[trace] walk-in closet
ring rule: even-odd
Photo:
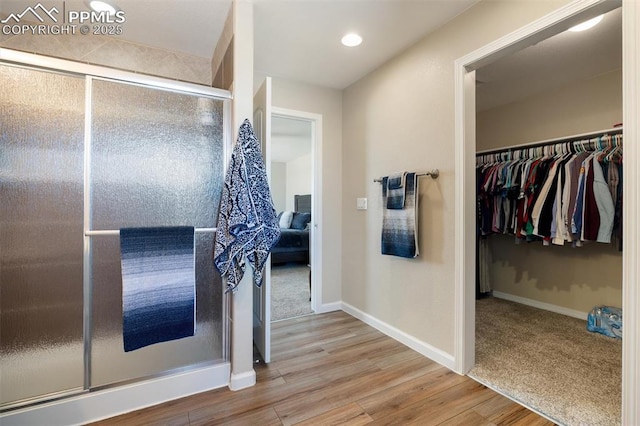
[[[476,70],[476,182],[477,204],[476,266],[476,363],[469,375],[560,424],[620,425],[621,412],[622,339],[587,330],[587,315],[596,307],[622,308],[622,228],[624,124],[622,120],[622,37],[621,8],[605,13],[594,27],[581,31],[566,31]],[[621,315],[612,319],[621,322]]]

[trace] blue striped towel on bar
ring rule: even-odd
[[[382,178],[383,206],[383,219],[381,243],[381,250],[382,254],[393,255],[408,258],[414,258],[419,255],[418,240],[418,200],[417,196],[418,190],[418,179],[415,172],[406,173],[405,184],[405,200],[403,209],[391,209],[387,208],[387,200],[388,192],[387,187],[388,181],[388,177]]]
[[[195,242],[193,227],[158,227],[154,228],[124,228],[120,230],[123,306],[123,329],[124,351],[128,352],[153,344],[193,336],[195,332]]]
[[[406,171],[401,173],[389,176],[386,182],[387,194],[387,199],[385,204],[387,209],[404,209],[406,186],[405,188],[406,176]]]

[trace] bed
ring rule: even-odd
[[[294,195],[294,209],[292,216],[291,224],[289,228],[281,228],[281,236],[276,246],[271,253],[271,261],[273,265],[291,262],[295,262],[309,264],[309,230],[311,218],[311,194],[305,195]],[[284,213],[280,212],[279,218]]]

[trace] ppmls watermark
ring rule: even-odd
[[[100,12],[84,10],[66,10],[66,1],[59,4],[60,8],[55,6],[48,8],[39,2],[33,6],[28,6],[22,11],[11,13],[4,19],[0,21],[2,25],[2,35],[73,35],[78,34],[85,35],[89,34],[98,35],[120,35],[123,31],[122,25],[127,21],[124,10],[118,10],[111,14],[104,11]]]

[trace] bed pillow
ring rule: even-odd
[[[289,211],[283,211],[281,215],[279,221],[279,227],[282,229],[288,229],[290,228],[293,217],[293,212]]]
[[[293,215],[292,221],[290,226],[292,229],[303,230],[304,230],[311,219],[311,215],[310,213],[306,213],[294,212]]]

